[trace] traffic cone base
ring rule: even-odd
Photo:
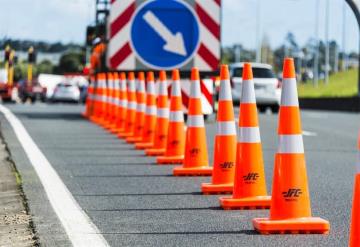
[[[136,149],[140,150],[150,148],[153,146],[153,143],[149,142],[150,143],[139,142],[141,143],[136,143],[135,146]]]
[[[203,167],[175,167],[173,170],[173,175],[176,176],[211,176],[212,174],[212,167],[205,166]]]
[[[203,183],[201,186],[202,193],[206,195],[215,194],[231,194],[233,190],[233,183],[227,184],[217,184],[207,183]]]
[[[177,156],[159,156],[157,159],[157,164],[162,165],[167,165],[178,164],[182,164],[184,159],[184,155],[181,155]]]
[[[118,128],[117,127],[113,125],[112,128],[109,129],[109,131],[113,134],[118,134]]]
[[[120,138],[126,138],[134,136],[133,135],[133,133],[125,132],[121,132],[123,133],[119,133],[117,136]]]
[[[239,198],[227,197],[223,197],[219,198],[220,204],[222,208],[226,210],[243,209],[268,209],[270,208],[271,200],[271,196],[254,196],[252,197]]]
[[[129,143],[134,143],[141,142],[142,141],[142,137],[128,137],[127,139],[126,137],[126,142]]]
[[[257,218],[253,219],[253,225],[255,229],[262,234],[311,234],[309,233],[316,234],[328,234],[330,229],[329,222],[325,220],[318,217],[302,217],[304,218],[299,218],[280,220],[272,220],[268,218]]]
[[[149,156],[155,156],[164,155],[164,154],[166,150],[165,148],[149,148],[151,149],[146,149],[145,152],[146,155]]]

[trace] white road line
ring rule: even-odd
[[[303,130],[302,133],[304,136],[317,136],[317,133],[309,131],[307,131]]]
[[[97,228],[76,201],[59,176],[50,163],[32,139],[20,121],[12,112],[2,105],[0,105],[0,112],[2,112],[10,124],[36,172],[44,188],[48,198],[54,210],[62,224],[73,246],[82,246],[87,247],[92,246],[96,247],[109,246],[108,244]]]

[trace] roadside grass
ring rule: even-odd
[[[312,80],[305,83],[298,84],[298,89],[299,97],[306,98],[310,98],[333,97],[349,97],[357,95],[357,83],[358,69],[350,69],[350,70],[331,75],[329,78],[329,84],[327,85],[324,84],[324,80],[320,80],[318,86],[314,88]]]

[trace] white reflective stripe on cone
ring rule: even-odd
[[[188,115],[187,127],[204,127],[204,119],[203,115]]]
[[[137,104],[137,111],[140,112],[145,112],[146,108],[146,105],[142,103],[143,104]]]
[[[222,80],[220,84],[220,90],[219,97],[219,101],[222,100],[228,100],[232,101],[232,94],[230,82],[229,80]]]
[[[231,136],[236,135],[236,130],[235,121],[219,121],[221,122],[217,122],[217,133],[215,133],[219,136]]]
[[[120,107],[126,108],[127,106],[127,100],[120,100],[119,104],[120,102]]]
[[[102,94],[101,101],[107,103],[108,101],[107,96],[103,95]]]
[[[261,141],[259,127],[239,127],[238,139],[238,143],[260,143]]]
[[[119,82],[120,81],[116,80],[114,82],[114,89],[117,90],[121,87],[119,87]]]
[[[281,106],[297,106],[299,105],[298,100],[297,88],[296,79],[294,78],[291,78],[287,79],[283,79],[281,97]]]
[[[162,118],[169,118],[169,109],[167,108],[158,108],[157,111],[157,117]]]
[[[360,174],[360,152],[358,152],[358,158],[356,166],[356,174]]]
[[[184,116],[183,111],[170,111],[170,116],[169,118],[170,122],[184,122]]]
[[[113,104],[117,106],[120,106],[120,102],[119,99],[115,98],[113,100]]]
[[[190,98],[199,98],[201,97],[200,82],[198,81],[192,81],[190,84]]]
[[[145,85],[144,81],[139,81],[138,92],[143,93],[145,93]]]
[[[254,84],[253,80],[244,80],[242,83],[242,90],[241,99],[241,103],[256,103],[255,93],[254,88]]]
[[[180,81],[176,80],[178,81],[174,81],[171,86],[171,96],[181,96],[181,90]]]
[[[124,80],[122,80],[120,86],[121,91],[123,91],[123,92],[127,90],[126,81]]]
[[[146,115],[155,116],[156,116],[157,112],[157,107],[155,106],[146,106]]]
[[[151,95],[155,95],[155,86],[153,81],[149,81],[147,87],[147,94]]]
[[[158,95],[161,96],[159,95],[163,96],[167,96],[168,95],[167,90],[167,82],[165,81],[161,82],[159,82],[159,90]]]
[[[278,152],[278,153],[285,154],[289,154],[293,153],[293,154],[297,153],[299,154],[304,153],[303,140],[302,135],[300,134],[298,135],[279,135]]]
[[[129,86],[128,91],[131,92],[135,92],[136,91],[136,87],[135,82],[136,81],[133,80],[129,81]]]
[[[129,101],[128,104],[127,108],[129,109],[136,110],[137,103],[133,101]]]

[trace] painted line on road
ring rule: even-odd
[[[53,167],[35,143],[19,119],[8,109],[2,105],[0,105],[0,112],[2,112],[12,127],[20,143],[36,172],[43,186],[49,200],[54,210],[62,224],[73,246],[97,246],[95,247],[109,246],[104,238],[88,216],[82,209],[65,185]]]
[[[309,131],[303,130],[302,133],[304,136],[317,136],[317,133]]]

